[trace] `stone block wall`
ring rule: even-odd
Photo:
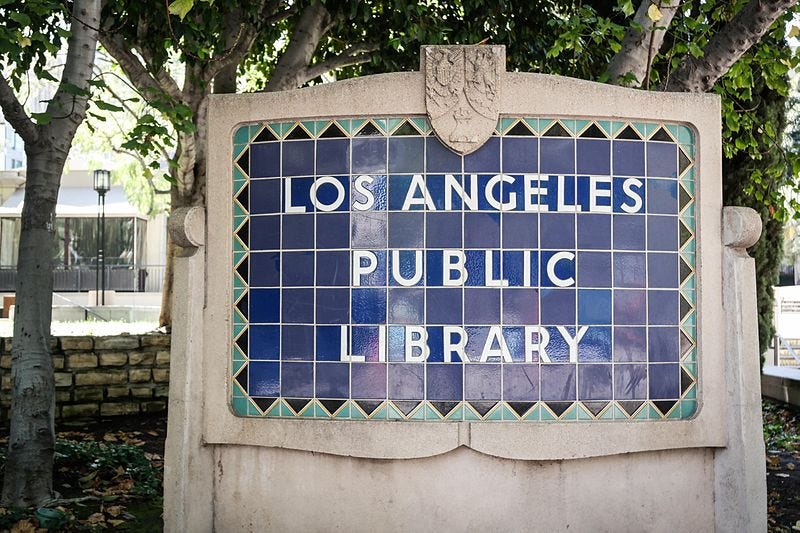
[[[168,394],[170,352],[170,335],[157,333],[142,335],[125,335],[102,337],[52,337],[51,344],[55,373],[56,395],[56,418],[99,417],[166,411]],[[2,338],[0,356],[0,420],[8,420],[11,399],[11,378],[10,374],[12,338]]]

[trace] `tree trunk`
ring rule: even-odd
[[[65,157],[48,146],[26,149],[28,167],[24,203],[21,220],[12,359],[12,397],[9,448],[3,490],[3,499],[6,505],[24,507],[36,505],[53,496],[52,479],[54,444],[54,372],[50,348],[50,330],[52,307],[54,224],[58,190]]]

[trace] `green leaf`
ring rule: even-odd
[[[634,13],[634,9],[632,0],[624,0],[619,4],[619,8],[626,17],[630,16]]]
[[[100,100],[97,100],[93,102],[99,109],[106,111],[114,112],[118,112],[123,111],[122,107]]]
[[[192,8],[195,0],[174,0],[169,6],[169,13],[178,16],[182,21],[188,13]]]
[[[45,125],[50,123],[52,119],[52,115],[46,111],[41,113],[31,113],[31,117],[40,125]]]
[[[22,26],[25,27],[30,26],[31,20],[29,16],[23,13],[16,12],[12,12],[8,14],[9,18],[15,21]]]

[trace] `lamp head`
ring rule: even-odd
[[[110,190],[111,184],[111,171],[104,169],[96,169],[93,173],[93,188],[98,194],[103,195]]]

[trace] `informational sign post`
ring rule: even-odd
[[[681,123],[558,117],[501,116],[482,146],[463,156],[445,146],[425,116],[375,116],[241,125],[233,134],[233,276],[235,298],[232,405],[241,416],[421,420],[563,420],[688,418],[696,412],[695,297],[694,145],[692,129]]]

